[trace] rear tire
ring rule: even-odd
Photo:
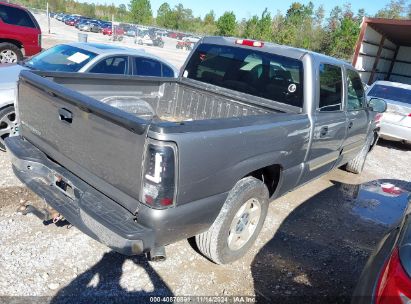
[[[11,43],[5,43],[7,42],[3,43],[0,43],[0,64],[7,63],[15,63],[22,60],[23,59],[23,55],[19,47]]]
[[[17,135],[18,130],[18,126],[14,106],[8,106],[0,111],[0,151],[6,151],[5,140],[8,137]]]
[[[268,201],[269,195],[268,190],[264,183],[253,177],[246,177],[239,181],[229,193],[227,198],[217,218],[208,231],[200,234],[195,237],[196,243],[202,254],[217,264],[227,264],[239,259],[246,254],[255,241],[261,230],[268,211]]]
[[[369,135],[363,147],[357,156],[346,164],[346,170],[352,173],[356,174],[360,174],[363,170],[367,156],[370,150],[370,147],[374,139],[374,132],[370,135]]]

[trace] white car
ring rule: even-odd
[[[192,43],[196,43],[201,39],[200,37],[188,36],[187,37],[183,37],[182,40],[188,42]]]
[[[376,81],[367,90],[367,99],[378,98],[385,100],[387,104],[387,111],[382,114],[379,122],[380,130],[379,134],[381,138],[394,141],[401,141],[407,143],[411,143],[411,85],[387,81]]]
[[[148,45],[152,46],[153,44],[153,40],[151,39],[149,35],[145,35],[142,37],[137,37],[135,41],[135,43],[139,44],[140,45]]]

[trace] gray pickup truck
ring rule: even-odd
[[[347,63],[322,55],[299,49],[254,41],[219,37],[206,37],[199,41],[184,65],[179,79],[163,78],[22,71],[19,82],[17,108],[21,124],[21,136],[6,139],[6,144],[12,156],[13,169],[17,177],[67,220],[85,233],[121,253],[128,255],[150,253],[153,260],[165,257],[164,245],[194,236],[199,250],[212,261],[222,264],[231,262],[243,256],[253,244],[263,225],[270,201],[344,164],[350,172],[360,173],[374,140],[374,112],[385,110],[385,103],[377,99],[366,102],[361,81],[356,71]]]

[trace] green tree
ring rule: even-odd
[[[215,16],[215,14],[213,10],[212,10],[206,14],[203,21],[203,25],[202,32],[206,34],[215,34],[217,30]]]
[[[152,21],[152,14],[151,5],[149,0],[131,0],[130,4],[129,5],[130,13],[130,17],[131,21],[136,23],[139,24],[150,24]]]
[[[270,13],[269,13],[267,8],[265,8],[260,19],[258,24],[259,28],[259,36],[258,38],[265,41],[270,41],[272,38],[272,18]]]
[[[229,12],[225,12],[218,20],[216,26],[217,24],[217,33],[218,35],[227,36],[234,36],[236,32],[236,26],[237,26],[235,13],[231,11]]]
[[[360,29],[359,25],[361,21],[359,16],[355,16],[351,9],[351,7],[346,5],[343,9],[339,8],[332,11],[329,21],[331,24],[328,34],[324,42],[326,44],[323,51],[329,55],[344,59],[349,59],[353,56],[354,49],[359,33]]]
[[[259,39],[260,34],[259,27],[259,20],[258,16],[255,15],[246,21],[244,31],[244,37],[252,39]]]
[[[256,39],[267,41],[270,41],[272,38],[272,20],[271,15],[266,8],[263,12],[260,18],[255,15],[245,22],[245,26],[243,36],[247,38]]]
[[[389,4],[388,4],[382,9],[377,12],[376,17],[382,18],[397,19],[403,18],[406,8],[405,4],[405,0],[391,0]]]
[[[161,26],[164,26],[164,28],[167,24],[167,18],[171,17],[170,16],[171,10],[170,5],[166,2],[162,4],[161,4],[157,12],[156,23]]]

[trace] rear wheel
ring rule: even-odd
[[[7,137],[17,135],[18,130],[18,126],[16,116],[15,110],[13,106],[10,106],[0,110],[0,150],[2,151],[6,151],[5,142],[4,142]]]
[[[219,215],[209,230],[195,237],[196,243],[199,249],[204,255],[217,264],[226,264],[234,261],[244,256],[255,241],[262,228],[268,209],[268,198],[269,196],[267,188],[261,181],[252,177],[248,177],[239,181],[230,192]]]
[[[16,45],[9,43],[0,43],[0,62],[1,64],[8,63],[15,63],[23,59],[23,55],[21,51]]]

